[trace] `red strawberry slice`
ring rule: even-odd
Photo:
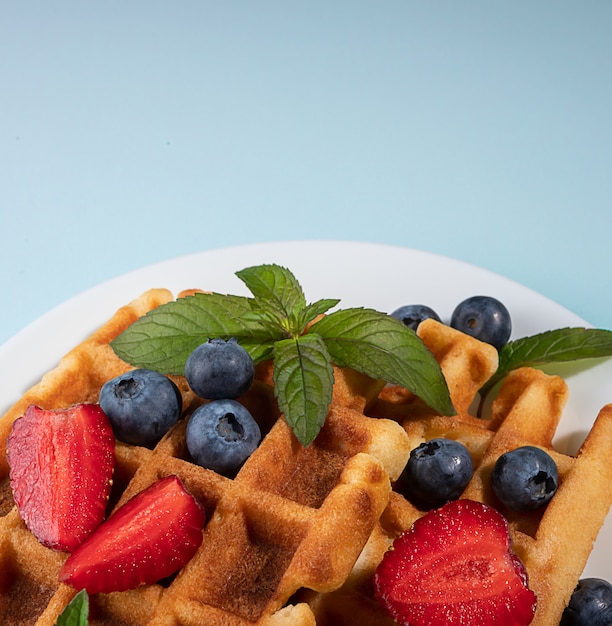
[[[72,551],[103,521],[110,491],[115,460],[114,453],[115,440],[110,422],[98,405],[80,404],[67,409],[45,410],[33,405],[26,410],[25,414],[14,422],[7,443],[10,483],[19,514],[34,535],[46,546],[63,551]]]
[[[395,541],[392,549],[386,553],[374,576],[375,592],[392,617],[404,626],[468,625],[473,626],[526,626],[533,620],[536,604],[536,595],[527,587],[527,573],[521,561],[511,551],[511,542],[507,521],[500,513],[485,504],[464,499],[451,502],[421,518]]]
[[[205,512],[176,476],[169,476],[158,481],[129,500],[108,518],[66,561],[60,573],[60,580],[78,589],[85,589],[90,593],[121,591],[135,588],[142,584],[152,584],[178,571],[192,558],[202,542]]]

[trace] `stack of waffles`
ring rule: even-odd
[[[393,489],[412,448],[433,437],[451,437],[467,445],[477,469],[463,496],[491,504],[508,517],[516,551],[526,565],[531,587],[539,599],[534,625],[556,626],[583,569],[595,538],[612,502],[612,465],[607,461],[612,435],[612,406],[603,408],[579,453],[573,457],[555,451],[552,442],[568,392],[562,379],[526,367],[508,375],[492,406],[490,419],[479,419],[470,413],[479,389],[497,369],[497,352],[491,347],[430,319],[419,327],[419,335],[438,360],[445,375],[457,413],[453,418],[436,415],[406,390],[381,384],[350,370],[335,369],[334,398],[323,430],[310,446],[303,448],[278,412],[267,367],[261,367],[250,391],[241,399],[262,427],[263,441],[235,476],[224,477],[191,462],[183,437],[188,416],[200,402],[180,377],[174,378],[182,392],[185,417],[152,449],[117,442],[115,471],[108,513],[159,479],[175,474],[207,512],[201,547],[189,563],[173,577],[129,591],[91,596],[90,624],[182,626],[250,625],[379,624],[392,623],[372,596],[372,573],[395,538],[424,513]],[[77,591],[59,582],[58,575],[67,555],[42,546],[19,518],[10,490],[5,447],[13,422],[32,404],[52,410],[83,402],[96,402],[103,383],[131,368],[116,356],[108,343],[140,316],[173,298],[167,290],[151,290],[118,311],[105,325],[69,353],[10,409],[0,422],[0,611],[6,623],[52,626]],[[489,475],[499,454],[527,443],[548,449],[560,468],[560,488],[544,512],[517,514],[503,509],[489,488]]]

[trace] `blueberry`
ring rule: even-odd
[[[430,318],[440,322],[441,320],[437,313],[432,309],[425,305],[413,304],[411,305],[405,305],[400,307],[391,313],[391,316],[403,322],[407,326],[413,330],[416,331],[419,324],[426,319]]]
[[[580,580],[561,619],[560,626],[610,626],[612,622],[612,584],[600,578],[585,578]]]
[[[254,374],[254,363],[249,354],[234,340],[212,339],[197,347],[187,359],[185,367],[185,376],[190,387],[200,397],[211,400],[218,399],[237,398],[248,390],[253,382]]]
[[[186,442],[190,455],[197,464],[215,471],[223,475],[233,474],[259,445],[261,438],[260,428],[248,410],[240,403],[231,399],[210,401],[196,409],[189,420],[186,432]]]
[[[154,445],[177,421],[182,411],[182,397],[176,384],[167,377],[157,372],[145,369],[135,369],[106,382],[100,391],[99,404],[110,420],[116,438],[129,444],[147,446]]]
[[[511,317],[506,307],[497,299],[487,296],[474,296],[461,302],[454,310],[451,317],[450,326],[482,341],[491,344],[499,350],[508,342],[512,330]]]
[[[401,491],[418,506],[423,506],[427,508],[435,508],[459,497],[472,477],[473,469],[473,463],[469,452],[465,446],[459,442],[451,439],[441,438],[435,438],[420,445],[411,451],[408,462],[400,478]]]
[[[503,504],[512,510],[523,511],[535,510],[547,504],[556,492],[559,480],[557,466],[552,458],[545,450],[532,446],[523,446],[510,451],[500,456],[495,464],[491,476],[491,482],[494,493]]]

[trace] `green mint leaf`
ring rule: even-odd
[[[295,321],[306,305],[305,296],[299,283],[291,271],[285,268],[274,264],[269,264],[245,268],[235,274],[241,279],[254,296],[258,304],[263,311],[271,314],[282,323],[287,320]]]
[[[183,375],[186,359],[196,347],[210,338],[234,338],[240,343],[245,342],[252,346],[255,342],[264,343],[282,336],[280,332],[274,336],[270,328],[258,320],[250,298],[212,293],[196,293],[196,294],[164,304],[137,320],[110,343],[118,357],[135,366],[148,368],[167,374]]]
[[[275,340],[263,341],[257,338],[242,338],[239,343],[249,354],[255,363],[259,363],[273,358],[273,351],[275,343]]]
[[[311,322],[320,315],[324,314],[330,309],[337,305],[341,301],[337,299],[322,299],[312,303],[308,304],[303,311],[302,316],[302,321],[301,323],[302,331],[306,328],[307,324]]]
[[[253,320],[257,319],[264,329],[265,328],[270,337],[284,338],[290,335],[289,329],[291,326],[291,322],[277,311],[268,311],[259,309],[251,315],[244,318],[246,320]]]
[[[455,412],[444,376],[438,363],[417,335],[402,323],[388,315],[371,309],[361,308],[350,308],[331,313],[310,327],[310,332],[317,333],[323,338],[334,363],[341,367],[350,367],[371,377],[400,385],[408,389],[420,398],[429,406],[443,415],[453,415]]]
[[[315,439],[325,421],[332,398],[333,386],[333,370],[330,356],[322,339],[316,335],[308,334],[276,342],[274,349],[274,389],[280,409],[289,425],[302,445],[307,446]]]
[[[564,328],[544,332],[534,335],[517,339],[509,342],[500,350],[498,368],[495,374],[481,389],[481,394],[485,394],[512,370],[525,366],[541,366],[549,364],[593,358],[612,356],[612,331],[597,329],[575,328]]]
[[[88,626],[89,604],[89,598],[87,592],[81,589],[74,597],[68,605],[64,609],[62,613],[57,620],[55,626]]]

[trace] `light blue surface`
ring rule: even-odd
[[[0,344],[54,306],[96,284],[142,266],[192,252],[245,243],[300,239],[337,239],[388,243],[431,251],[483,266],[541,292],[596,325],[612,329],[612,299],[609,285],[612,221],[612,2],[206,2],[59,2],[4,2],[0,8],[0,246]],[[406,281],[420,269],[406,267]]]

